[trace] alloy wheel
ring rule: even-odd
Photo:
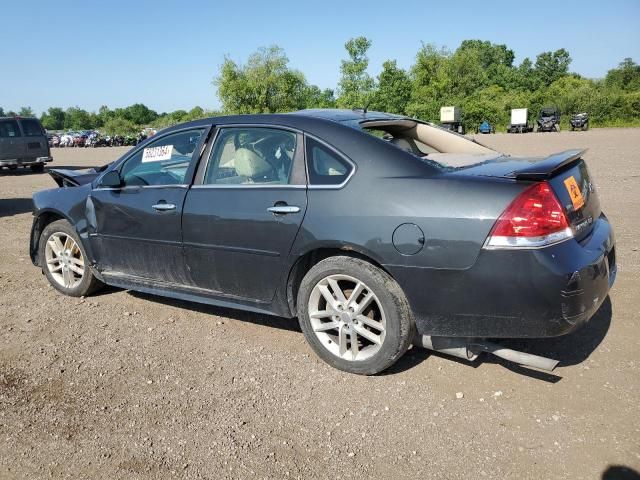
[[[82,281],[85,271],[85,266],[83,254],[75,240],[69,235],[63,232],[54,232],[47,240],[45,248],[45,254],[46,266],[52,278],[61,286],[67,289],[72,289],[78,286]]]
[[[312,329],[322,345],[334,355],[345,360],[354,361],[366,360],[376,354],[384,343],[386,332],[386,317],[380,302],[376,295],[364,282],[348,275],[337,274],[325,277],[316,284],[309,297],[308,312]]]

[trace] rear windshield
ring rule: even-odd
[[[35,119],[24,118],[20,120],[25,136],[29,137],[38,136],[43,136],[43,130],[41,125],[39,121]]]
[[[2,119],[0,122],[0,138],[7,138],[20,137],[21,135],[18,125],[17,121],[13,119]]]

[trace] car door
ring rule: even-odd
[[[166,134],[134,152],[117,167],[121,185],[117,187],[103,187],[99,179],[89,198],[93,208],[95,231],[89,236],[99,269],[107,276],[131,276],[171,284],[182,284],[186,282],[181,233],[181,217],[185,196],[195,168],[195,163],[201,152],[207,129],[203,128],[190,128]]]
[[[272,300],[286,270],[288,256],[305,214],[307,203],[303,140],[302,134],[282,128],[251,126],[234,126],[219,129],[207,160],[201,164],[194,186],[188,192],[183,212],[183,238],[186,260],[193,285],[219,295],[264,302]]]
[[[12,118],[7,118],[5,119],[0,119],[0,160],[16,160],[25,156],[25,144],[17,120]]]

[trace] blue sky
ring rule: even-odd
[[[38,113],[50,106],[76,106],[95,111],[103,103],[113,108],[141,102],[160,112],[194,107],[215,108],[219,105],[211,82],[226,54],[240,63],[259,47],[276,44],[284,48],[290,60],[290,66],[304,72],[309,82],[334,89],[339,75],[340,60],[345,57],[344,44],[350,37],[365,35],[374,41],[370,53],[370,73],[377,74],[384,59],[395,58],[402,67],[410,66],[422,42],[443,45],[455,50],[462,40],[474,38],[506,44],[515,51],[517,64],[525,57],[533,58],[542,51],[566,47],[573,58],[572,70],[588,77],[602,77],[626,56],[640,62],[640,1],[632,0],[535,2],[465,1],[432,3],[425,0],[404,0],[396,2],[316,0],[312,2],[296,1],[130,1],[118,0],[103,2],[30,0],[3,2],[0,8],[0,106],[7,110],[29,105]]]

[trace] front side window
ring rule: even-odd
[[[13,119],[8,119],[4,120],[0,120],[0,138],[8,138],[21,137],[21,135],[17,121]]]
[[[211,153],[203,184],[238,185],[268,185],[289,184],[296,147],[296,134],[289,131],[270,128],[249,128],[236,127],[232,128],[223,128],[220,132]]]
[[[43,129],[40,123],[35,119],[23,118],[25,119],[20,119],[21,126],[25,136],[29,137],[40,136],[44,135]]]
[[[191,162],[192,156],[200,141],[204,129],[193,129],[167,135],[149,144],[146,148],[142,149],[125,161],[120,170],[123,186],[179,185],[184,184],[187,171]]]
[[[342,183],[347,179],[353,168],[354,167],[336,153],[312,138],[307,138],[307,158],[309,177],[309,183],[312,185],[338,185]]]

